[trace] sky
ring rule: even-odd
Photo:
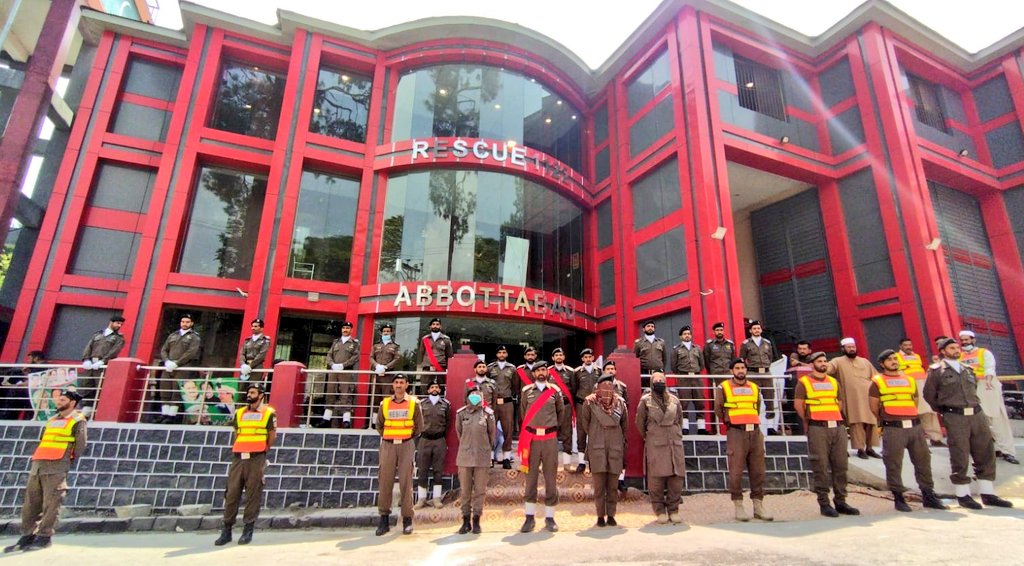
[[[434,16],[481,16],[512,22],[551,37],[573,51],[591,68],[597,68],[608,58],[659,4],[661,0],[606,0],[602,2],[585,2],[577,0],[517,0],[513,2],[472,2],[448,0],[381,0],[359,3],[350,0],[193,0],[197,3],[264,23],[277,24],[277,7],[359,29],[374,30],[401,23]],[[1024,26],[1024,2],[1011,0],[889,0],[893,5],[970,52],[977,52]],[[859,5],[861,0],[733,0],[738,4],[809,36],[820,34]],[[177,0],[161,0],[157,24],[179,30],[181,22]]]

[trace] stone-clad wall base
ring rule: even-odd
[[[77,511],[110,512],[118,505],[150,504],[156,513],[169,513],[182,504],[211,504],[214,510],[223,508],[223,495],[230,456],[231,429],[224,427],[196,427],[111,423],[89,423],[89,448],[70,476],[66,506]],[[265,509],[296,507],[342,508],[374,506],[376,499],[379,436],[374,432],[307,429],[281,429],[266,472]],[[41,424],[0,420],[0,515],[18,514],[32,454],[40,435]],[[687,492],[724,491],[726,487],[725,441],[718,437],[684,441],[687,468],[686,487]],[[790,439],[770,438],[767,443],[768,490],[778,492],[809,488],[809,469],[803,437]],[[567,473],[569,491],[586,490],[564,494],[575,500],[591,498],[589,478]],[[506,492],[513,497],[520,497],[522,481],[518,474],[506,474]],[[452,489],[453,478],[446,478],[444,489]]]

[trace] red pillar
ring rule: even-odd
[[[119,422],[136,422],[144,401],[147,370],[140,369],[146,362],[136,358],[117,358],[108,362],[104,375],[101,389],[98,396],[94,419],[98,421]]]
[[[37,44],[29,60],[22,86],[17,95],[6,127],[0,140],[0,241],[6,238],[11,219],[16,208],[26,164],[36,138],[37,129],[49,106],[56,82],[67,57],[78,23],[80,13],[77,0],[52,0],[41,30]]]
[[[640,361],[626,345],[619,345],[615,351],[607,359],[616,363],[616,378],[625,384],[629,398],[628,409],[629,421],[626,434],[627,449],[625,457],[626,477],[644,477],[644,444],[634,423],[637,409],[642,392],[640,375],[641,371]]]
[[[444,474],[457,474],[456,458],[458,453],[459,441],[454,424],[454,415],[465,403],[466,382],[473,374],[473,367],[478,359],[468,345],[463,345],[459,350],[448,362],[447,376],[445,384],[445,397],[451,405],[452,422],[447,431],[446,443],[448,448],[445,461]]]
[[[279,427],[294,427],[298,426],[302,412],[302,405],[300,401],[304,392],[306,373],[304,364],[298,362],[286,361],[278,363],[274,367],[272,392],[270,401],[276,412]]]

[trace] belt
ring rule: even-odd
[[[446,431],[445,432],[435,433],[422,433],[421,436],[428,440],[436,440],[444,438],[448,435]]]
[[[504,403],[511,403],[515,400],[514,399],[513,397],[503,397],[500,399],[502,399]]]
[[[768,373],[769,368],[761,367],[757,368],[754,368],[758,374],[763,374]]]
[[[237,458],[243,458],[243,454],[247,454],[246,458],[255,456],[264,455],[266,454],[266,450],[261,452],[257,452],[239,453],[234,453],[234,457]]]
[[[727,428],[737,430],[749,432],[756,431],[760,428],[758,424],[743,425],[741,424],[735,424],[729,423]],[[747,429],[748,426],[753,428]]]
[[[382,438],[380,442],[387,443],[398,445],[412,440],[414,439],[386,439]]]
[[[950,407],[944,406],[940,408],[942,413],[950,413],[968,416],[972,416],[981,412],[981,407],[968,407],[964,408],[956,407]]]
[[[812,420],[808,420],[808,426],[824,427],[829,428],[835,428],[840,425],[844,425],[843,421],[828,421]]]
[[[559,431],[557,426],[552,427],[542,427],[543,433],[545,435]],[[529,426],[525,427],[527,431],[533,434],[538,434],[539,429],[535,427]]]
[[[919,418],[911,418],[913,419],[891,420],[886,420],[882,421],[881,426],[885,427],[894,428],[911,428],[920,424]]]

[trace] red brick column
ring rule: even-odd
[[[286,361],[275,364],[272,382],[272,391],[270,402],[276,412],[279,427],[297,427],[304,413],[301,401],[304,390],[306,377],[304,364],[298,362]]]
[[[447,432],[446,442],[448,448],[445,461],[444,474],[457,474],[456,458],[458,453],[459,442],[454,423],[454,415],[465,403],[466,382],[473,374],[473,367],[478,358],[467,345],[463,345],[459,350],[448,362],[447,375],[445,389],[445,398],[450,402],[452,419]]]
[[[146,370],[140,369],[146,363],[142,360],[135,358],[117,358],[108,362],[104,375],[101,389],[98,396],[94,419],[98,421],[121,422],[136,422],[141,411],[145,400]]]

